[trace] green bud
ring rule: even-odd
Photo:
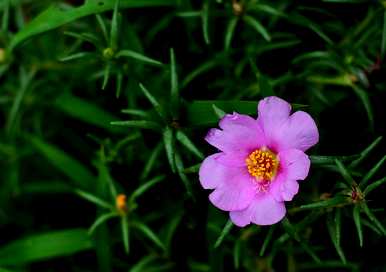
[[[103,57],[107,60],[109,60],[113,58],[115,54],[114,50],[111,48],[107,48],[103,50]]]

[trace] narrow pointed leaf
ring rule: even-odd
[[[364,177],[360,182],[359,186],[361,187],[359,188],[364,188],[370,180],[381,168],[386,160],[386,155],[374,166],[373,166],[371,170],[367,172],[367,173]]]
[[[97,14],[95,15],[98,23],[103,35],[105,42],[108,43],[109,41],[109,36],[107,30],[107,28],[105,22],[100,14]]]
[[[180,130],[176,132],[176,139],[182,144],[190,151],[199,158],[203,160],[204,156],[202,152],[198,150],[198,149],[193,142],[189,139],[187,135]]]
[[[140,186],[131,194],[130,199],[132,201],[136,200],[135,199],[143,194],[152,187],[160,182],[165,179],[165,177],[164,175],[160,175],[146,182]]]
[[[350,174],[347,169],[339,159],[335,159],[335,163],[337,166],[339,171],[347,185],[350,186],[350,187],[355,185],[356,183]]]
[[[141,62],[148,64],[159,66],[160,66],[164,65],[159,61],[153,59],[143,55],[137,52],[130,50],[125,49],[127,50],[122,50],[116,53],[115,58],[127,57],[128,58],[134,59]]]
[[[238,21],[238,17],[233,17],[228,23],[225,35],[224,46],[225,50],[229,50],[229,49],[231,45],[232,41],[235,31]]]
[[[269,243],[270,243],[275,227],[275,225],[271,226],[270,227],[267,234],[265,238],[262,246],[259,253],[259,255],[261,258],[264,254]]]
[[[169,164],[173,173],[177,172],[176,171],[175,160],[175,151],[174,142],[173,131],[168,127],[164,130],[163,135],[163,139],[166,153]]]
[[[110,209],[114,209],[114,206],[107,202],[92,194],[79,189],[75,189],[74,192],[78,195],[86,200],[95,204],[103,208]]]
[[[122,89],[123,73],[121,72],[120,71],[117,75],[116,91],[116,98],[119,98],[122,90]]]
[[[121,219],[121,223],[122,239],[124,247],[125,253],[128,255],[130,251],[130,232],[128,220],[127,216],[122,216]]]
[[[346,263],[346,259],[342,249],[340,245],[340,241],[338,239],[337,241],[337,236],[336,232],[334,228],[334,224],[332,221],[332,220],[331,216],[328,216],[328,218],[327,222],[326,222],[329,235],[336,250],[339,256],[344,264]]]
[[[165,250],[165,247],[161,240],[159,238],[149,227],[142,223],[137,221],[136,221],[134,222],[133,223],[133,227],[142,232],[142,234],[150,240],[156,245],[163,250]]]
[[[352,168],[354,168],[360,164],[363,160],[367,158],[371,151],[373,151],[378,145],[382,139],[384,137],[380,136],[378,138],[373,141],[370,145],[361,152],[359,158],[358,158],[351,163],[350,166]]]
[[[106,87],[109,80],[111,68],[111,64],[109,63],[107,63],[104,70],[103,79],[102,89],[103,91]]]
[[[207,0],[206,0],[203,5],[202,16],[202,27],[204,39],[206,44],[210,44],[209,31],[209,17],[209,3],[211,3]]]
[[[364,204],[363,202],[362,206],[364,210],[364,211],[369,218],[377,227],[383,234],[384,235],[386,235],[386,230],[384,226],[382,224],[375,216],[371,211],[365,202]]]
[[[165,112],[164,111],[160,104],[156,99],[147,89],[144,85],[140,83],[139,86],[141,90],[153,106],[154,108],[157,112],[159,116],[165,120],[166,118]]]
[[[159,124],[155,122],[151,121],[141,120],[129,120],[127,121],[116,121],[110,122],[111,125],[118,126],[123,126],[133,128],[148,129],[158,131],[160,131],[161,128]]]
[[[229,219],[226,223],[220,235],[216,241],[214,245],[214,248],[216,248],[220,246],[226,236],[227,235],[228,235],[231,230],[233,226],[233,224],[231,220]]]
[[[359,240],[359,243],[360,247],[363,247],[363,236],[361,222],[360,212],[361,208],[360,205],[355,205],[353,209],[353,217],[354,221],[358,236]]]
[[[183,182],[187,192],[187,195],[193,199],[194,202],[195,200],[195,196],[194,198],[193,192],[191,186],[191,182],[186,175],[184,171],[185,170],[184,167],[182,160],[179,154],[177,152],[175,155],[175,159],[176,169],[179,176],[182,181]]]
[[[119,30],[118,15],[120,0],[115,0],[115,4],[114,7],[112,20],[110,34],[110,48],[114,50],[113,51],[117,50],[118,46],[118,34]]]
[[[60,58],[59,60],[64,62],[67,61],[80,59],[92,57],[93,59],[95,56],[95,54],[90,52],[80,52],[67,56]]]
[[[384,183],[386,183],[386,177],[383,178],[378,180],[374,182],[367,186],[365,190],[364,191],[364,195],[368,195],[370,192],[374,190],[380,186]]]
[[[330,199],[317,202],[300,206],[301,209],[316,209],[332,207],[337,205],[342,204],[347,202],[347,199],[344,197],[339,195],[335,197]]]
[[[97,228],[102,224],[106,222],[110,219],[114,217],[116,217],[119,215],[115,212],[110,212],[112,213],[107,213],[102,215],[96,219],[96,220],[90,228],[89,227],[88,234],[91,235],[92,235]]]
[[[266,41],[270,41],[271,39],[270,35],[265,27],[257,20],[255,18],[248,15],[244,15],[243,18],[244,22],[251,26],[253,28],[260,34],[261,34]]]
[[[179,108],[179,94],[178,83],[178,79],[175,56],[173,48],[171,48],[170,51],[170,61],[171,81],[171,101],[172,113],[174,118],[178,118]]]
[[[155,148],[153,150],[150,156],[147,160],[147,162],[144,167],[141,175],[141,179],[146,179],[153,168],[157,160],[160,155],[163,148],[163,142],[159,142]]]

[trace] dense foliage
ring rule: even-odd
[[[386,86],[384,61],[386,49],[386,3],[381,1],[343,0],[307,1],[207,0],[78,0],[0,0],[0,271],[304,271],[328,269],[335,271],[386,271],[385,259],[376,257],[385,252],[386,218],[384,209],[385,181],[384,173],[385,149]],[[312,165],[308,178],[301,182],[299,194],[287,206],[287,216],[277,225],[236,227],[228,220],[228,214],[213,207],[208,200],[208,192],[200,186],[197,172],[204,157],[216,151],[203,140],[207,132],[226,113],[238,112],[255,116],[258,100],[274,94],[292,103],[294,109],[309,112],[317,122],[320,134],[319,144],[310,150]]]

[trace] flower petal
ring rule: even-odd
[[[310,165],[310,161],[307,155],[303,152],[299,150],[295,149],[291,149],[279,153],[278,155],[280,163],[279,171],[275,179],[271,182],[269,193],[278,201],[291,201],[297,193],[299,189],[299,185],[297,180],[304,180],[307,176],[309,171]]]
[[[230,211],[230,217],[234,224],[238,226],[243,227],[251,223],[254,223],[258,225],[271,225],[276,223],[280,221],[285,215],[286,211],[285,207],[284,202],[279,202],[274,199],[270,194],[266,193],[257,194],[251,203],[246,209],[239,211]]]
[[[285,172],[287,178],[294,180],[303,180],[307,177],[310,167],[310,160],[308,156],[303,152],[299,150],[295,149],[290,149],[285,151],[280,152],[278,155],[280,161],[280,165],[281,171]]]
[[[283,99],[276,97],[272,96],[264,99],[259,102],[258,107],[258,118],[257,120],[263,130],[265,135],[267,139],[271,138],[273,133],[285,122],[286,122],[289,117],[291,109],[291,105]]]
[[[264,145],[264,135],[261,129],[256,120],[246,115],[236,113],[232,114],[228,114],[220,121],[219,125],[222,130],[218,129],[211,129],[208,133],[206,137],[206,141],[220,150],[226,152],[233,152],[246,151],[250,152]]]
[[[319,141],[319,135],[317,127],[314,121],[311,116],[307,113],[302,111],[297,111],[288,118],[286,122],[279,127],[274,136],[277,145],[279,150],[292,149],[297,149],[305,151],[314,145]]]
[[[224,153],[216,153],[206,158],[201,165],[199,172],[199,179],[201,184],[204,189],[213,189],[217,187],[222,184],[222,183],[226,178],[229,170],[223,165],[219,163],[216,159]]]
[[[299,189],[299,185],[297,181],[295,180],[286,180],[286,182],[282,183],[282,197],[284,201],[291,201],[296,194],[297,194]]]
[[[246,158],[247,158],[249,154],[250,153],[246,151],[244,152],[222,153],[217,157],[216,158],[217,162],[229,167],[246,167]]]
[[[226,178],[221,185],[216,188],[209,196],[210,201],[217,207],[222,210],[227,211],[241,210],[246,208],[250,204],[253,199],[256,192],[256,187],[252,179],[249,174],[245,171],[240,171],[241,169],[235,173],[229,172]],[[229,168],[232,169],[238,169],[236,168]],[[234,174],[233,176],[230,174]]]

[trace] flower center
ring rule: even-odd
[[[259,181],[271,181],[274,176],[275,176],[278,165],[278,160],[275,154],[266,148],[261,148],[263,149],[258,149],[252,152],[246,159],[246,164],[250,175],[254,176]]]

